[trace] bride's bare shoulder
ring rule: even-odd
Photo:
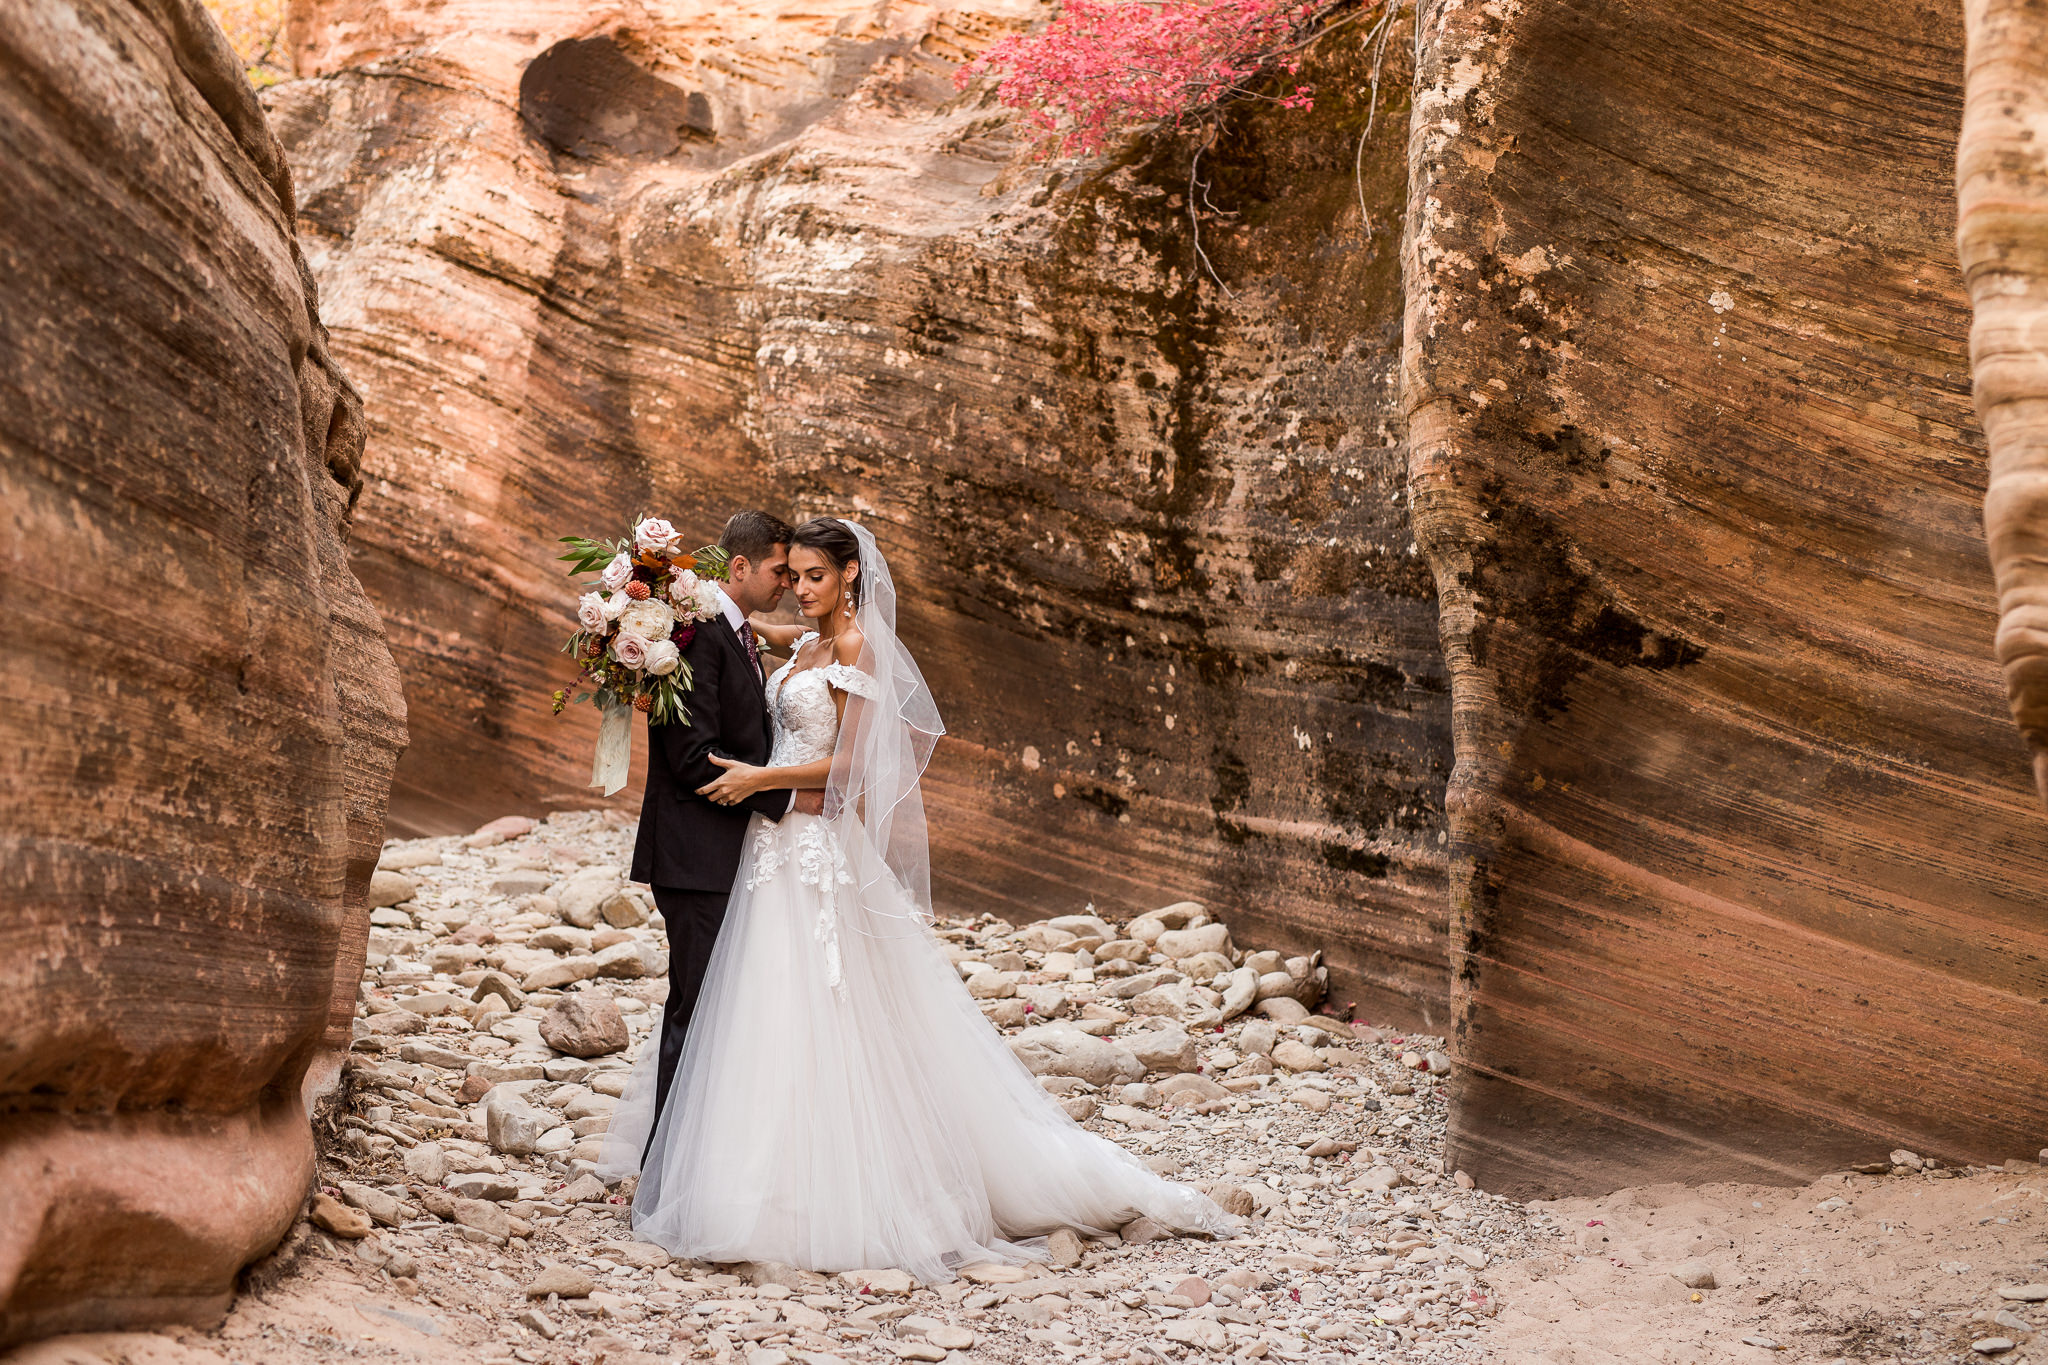
[[[833,661],[848,666],[858,665],[864,644],[864,637],[856,626],[849,624],[833,637]]]

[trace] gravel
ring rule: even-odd
[[[613,1099],[656,1024],[665,977],[586,973],[589,962],[655,963],[666,944],[650,896],[620,878],[633,827],[615,815],[588,812],[497,822],[472,836],[390,843],[382,865],[412,887],[373,931],[340,1111],[322,1121],[320,1232],[301,1224],[289,1266],[266,1294],[246,1296],[216,1340],[235,1359],[326,1359],[321,1341],[378,1334],[425,1314],[437,1334],[407,1336],[409,1359],[520,1362],[715,1360],[740,1365],[916,1360],[1078,1363],[1278,1359],[1293,1362],[1666,1359],[1659,1342],[1693,1337],[1702,1361],[1786,1354],[1828,1360],[1859,1353],[1844,1326],[1822,1341],[1804,1264],[1850,1234],[1842,1219],[1877,1206],[1865,1185],[1917,1211],[1969,1207],[1978,1236],[2019,1237],[2004,1215],[1977,1218],[1977,1183],[1901,1149],[1862,1184],[1817,1186],[1799,1207],[1843,1206],[1756,1237],[1748,1262],[1700,1255],[1709,1233],[1742,1217],[1783,1219],[1751,1186],[1688,1191],[1683,1236],[1669,1195],[1522,1204],[1479,1191],[1444,1162],[1446,1042],[1317,1015],[1325,978],[1314,960],[1245,946],[1201,907],[1183,902],[1118,925],[1084,914],[1018,927],[987,917],[935,927],[994,1027],[1083,1124],[1246,1217],[1245,1235],[1222,1243],[1176,1237],[1142,1220],[1107,1240],[1055,1233],[1048,1267],[966,1267],[958,1281],[929,1287],[882,1266],[826,1276],[774,1265],[698,1265],[631,1238],[628,1182],[608,1186],[593,1164]],[[2038,1266],[1978,1251],[1967,1276],[1942,1262],[1944,1334],[1902,1315],[1900,1358],[2022,1360],[2043,1288]],[[1925,1282],[1947,1225],[1929,1223],[1924,1256],[1898,1264],[1896,1284]],[[345,1309],[337,1275],[383,1296],[387,1307]],[[1843,1294],[1842,1321],[1872,1300],[1876,1281]],[[1775,1298],[1716,1287],[1786,1278]],[[1983,1171],[1981,1179],[2032,1190],[2041,1177]],[[1711,1348],[1685,1315],[1716,1323]],[[1591,1244],[1620,1228],[1631,1245]],[[1635,1209],[1662,1212],[1635,1229]]]
[[[633,1243],[625,1212],[631,1184],[607,1187],[593,1170],[609,1100],[654,1027],[666,979],[587,973],[589,962],[653,961],[666,945],[650,896],[618,877],[633,831],[614,816],[561,813],[523,830],[388,844],[384,864],[414,887],[373,931],[350,1067],[351,1098],[324,1159],[326,1182],[376,1191],[381,1213],[404,1200],[419,1216],[373,1234],[382,1261],[403,1253],[424,1302],[461,1304],[499,1324],[482,1359],[567,1360],[601,1340],[611,1351],[770,1364],[784,1358],[1128,1361],[1173,1358],[1348,1360],[1415,1354],[1471,1356],[1494,1305],[1485,1270],[1537,1244],[1518,1205],[1460,1186],[1443,1167],[1443,1039],[1355,1026],[1312,1014],[1325,979],[1312,960],[1246,950],[1202,907],[1183,902],[1123,927],[1084,915],[1022,927],[985,917],[935,926],[996,1026],[1087,1127],[1249,1215],[1246,1235],[1224,1243],[1177,1238],[1140,1225],[1106,1241],[1061,1234],[1054,1266],[973,1275],[939,1286],[858,1283],[795,1271],[671,1262],[659,1248]],[[424,998],[426,1030],[399,1036],[378,1023]],[[602,1020],[603,1029],[564,1031],[563,1020]]]

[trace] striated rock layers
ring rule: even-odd
[[[205,1316],[223,1310],[239,1268],[277,1242],[299,1209],[314,1165],[300,1082],[322,1042],[346,1044],[368,926],[363,894],[380,845],[384,794],[403,735],[402,699],[374,611],[347,567],[343,538],[360,484],[360,401],[331,361],[293,233],[290,176],[233,56],[204,12],[185,0],[43,0],[0,10],[0,430],[0,613],[9,647],[0,656],[0,884],[0,1344],[61,1330]]]
[[[1357,187],[1351,169],[1369,80],[1355,37],[1330,55],[1319,116],[1247,114],[1194,169],[1183,146],[1072,182],[1020,163],[1003,117],[950,86],[954,59],[1038,14],[1029,4],[948,13],[837,4],[785,17],[693,4],[421,7],[307,0],[293,11],[302,78],[265,96],[301,185],[302,230],[340,353],[369,398],[368,503],[354,561],[385,613],[407,680],[416,743],[396,783],[394,827],[438,831],[541,803],[586,805],[592,720],[546,715],[570,618],[552,539],[660,508],[707,538],[735,505],[852,512],[874,524],[906,589],[906,625],[952,730],[930,785],[939,896],[950,908],[1008,914],[1152,907],[1191,892],[1290,951],[1329,942],[1339,997],[1374,1018],[1444,1012],[1442,789],[1450,771],[1449,712],[1429,576],[1409,529],[1397,393],[1405,42],[1392,44],[1375,156]],[[1203,246],[1231,294],[1197,276],[1185,204],[1193,168],[1204,203]]]
[[[1993,630],[1948,183],[1961,108],[1959,20],[1940,6],[1852,4],[1820,26],[1725,3],[1420,5],[1419,37],[1394,29],[1375,137],[1359,147],[1372,72],[1357,29],[1317,52],[1315,113],[1239,112],[1201,155],[1167,140],[1106,166],[1032,168],[990,106],[949,88],[951,63],[1039,11],[828,8],[790,16],[686,4],[522,7],[299,0],[292,22],[302,78],[267,96],[303,189],[303,226],[343,357],[370,393],[372,505],[356,562],[393,623],[422,742],[398,784],[402,827],[447,830],[532,804],[581,802],[590,730],[544,715],[567,613],[551,538],[662,507],[706,535],[735,503],[852,510],[874,522],[913,592],[908,625],[954,729],[933,780],[939,887],[948,907],[1018,914],[1155,904],[1184,888],[1283,948],[1330,943],[1337,1002],[1439,1016],[1448,978],[1458,1025],[1454,1153],[1487,1186],[1527,1193],[1680,1177],[1786,1180],[1904,1146],[1952,1160],[2032,1154],[2048,1131],[2042,1015],[2048,860],[1987,647]],[[1216,280],[1196,265],[1190,194]]]
[[[1990,655],[1994,606],[1978,523],[1984,447],[1971,419],[1966,302],[1954,263],[1952,162],[1962,107],[1960,16],[1947,5],[1850,3],[1827,16],[1704,0],[1630,6],[1560,3],[1431,9],[1412,125],[1406,403],[1419,536],[1435,567],[1454,689],[1458,768],[1450,789],[1456,1029],[1454,1159],[1489,1187],[1526,1192],[1672,1178],[1782,1181],[1904,1147],[1952,1160],[2033,1157],[2048,1132],[2048,852]]]

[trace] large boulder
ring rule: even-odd
[[[1159,935],[1154,944],[1154,949],[1173,961],[1191,959],[1203,954],[1220,954],[1228,957],[1234,950],[1229,929],[1224,923],[1214,922],[1197,928],[1169,930]]]
[[[1012,1052],[1035,1075],[1073,1076],[1097,1087],[1142,1080],[1146,1065],[1124,1047],[1064,1025],[1053,1024],[1030,1027],[1007,1040]]]
[[[0,1107],[0,1346],[47,1333],[217,1317],[242,1267],[277,1244],[299,1211],[314,1169],[302,1080],[321,1049],[346,1045],[368,933],[366,897],[405,710],[376,613],[350,570],[346,537],[362,491],[362,406],[331,356],[295,231],[291,178],[238,62],[197,0],[30,0],[0,7],[0,503],[8,510],[0,537],[0,768],[0,962]]]
[[[563,996],[543,1016],[539,1025],[540,1037],[553,1049],[574,1057],[587,1058],[606,1055],[624,1050],[629,1040],[628,1032],[621,1012],[612,997],[600,991],[586,990]]]
[[[1199,1044],[1178,1022],[1170,1022],[1161,1027],[1138,1031],[1124,1038],[1122,1043],[1148,1071],[1183,1073],[1192,1072],[1198,1064]]]

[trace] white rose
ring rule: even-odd
[[[644,641],[651,642],[667,638],[675,624],[675,614],[670,606],[656,598],[650,597],[644,600],[630,603],[618,618],[621,632],[639,637]]]
[[[615,592],[623,588],[632,577],[633,565],[631,556],[621,551],[602,571],[600,576],[603,586]]]
[[[654,676],[665,676],[675,671],[680,661],[680,651],[670,640],[662,639],[645,645],[645,671]]]
[[[579,622],[586,631],[598,631],[604,627],[608,619],[604,598],[596,591],[584,595],[579,599],[577,613]]]
[[[638,670],[644,667],[647,661],[647,642],[638,636],[621,632],[611,643],[611,651],[618,662],[630,669]]]
[[[649,518],[640,522],[635,529],[635,544],[642,551],[665,555],[672,555],[680,545],[680,535],[669,521],[659,518]]]
[[[603,618],[608,622],[616,622],[625,609],[632,604],[632,599],[623,592],[619,591],[612,593],[602,601]]]
[[[714,580],[699,580],[696,586],[696,607],[698,620],[709,620],[722,614],[723,608],[720,598],[720,589]]]

